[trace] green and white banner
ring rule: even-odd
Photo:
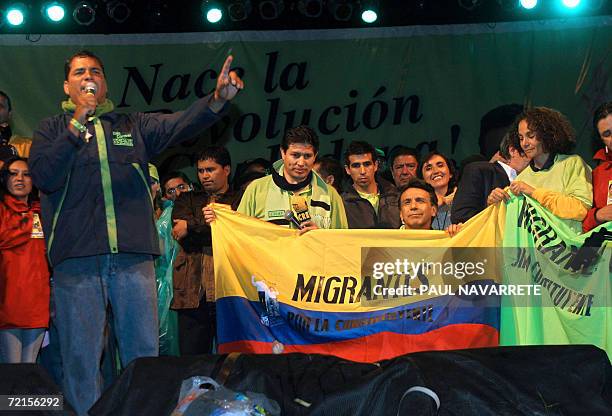
[[[246,88],[236,99],[227,118],[200,138],[170,150],[164,157],[173,156],[173,163],[188,163],[192,153],[208,142],[227,144],[235,162],[254,157],[275,158],[284,129],[305,122],[317,130],[322,142],[321,153],[339,156],[350,140],[367,140],[380,147],[389,149],[399,144],[417,147],[424,153],[434,146],[458,161],[479,151],[478,144],[481,116],[493,108],[508,103],[544,105],[559,109],[570,117],[578,133],[580,154],[589,161],[591,157],[591,111],[603,101],[612,99],[612,58],[611,54],[612,16],[559,20],[488,24],[307,31],[241,32],[129,35],[1,35],[0,90],[6,91],[13,99],[13,131],[29,137],[41,119],[60,111],[59,103],[63,98],[64,60],[77,50],[87,48],[103,58],[109,86],[109,95],[119,111],[176,111],[213,90],[218,71],[228,53],[233,53],[235,66],[245,80]]]
[[[512,296],[502,298],[500,345],[593,344],[607,351],[608,356],[612,358],[612,222],[607,223],[585,234],[578,235],[559,219],[530,198],[514,198],[507,207],[504,240],[504,284],[515,285],[528,284],[541,286],[541,296]]]

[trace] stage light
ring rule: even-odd
[[[481,4],[481,0],[457,0],[459,6],[469,11],[473,10]]]
[[[361,16],[362,20],[366,23],[373,23],[377,20],[378,16],[375,10],[369,9],[367,9],[363,11]]]
[[[576,8],[581,2],[581,0],[562,0],[563,5],[568,8]]]
[[[16,3],[9,6],[6,11],[6,19],[10,26],[19,26],[23,24],[25,20],[25,6],[20,3]]]
[[[246,20],[252,11],[252,5],[250,0],[231,0],[227,7],[229,18],[233,21],[241,21]]]
[[[222,19],[223,15],[221,9],[213,7],[206,12],[206,18],[208,22],[212,23],[216,23],[218,22]]]
[[[73,13],[73,18],[77,24],[84,26],[88,26],[92,24],[95,20],[96,16],[96,12],[95,10],[96,6],[93,2],[89,1],[78,1],[75,6]]]
[[[125,22],[131,15],[131,9],[126,2],[118,0],[113,1],[109,1],[106,8],[108,17],[116,22],[120,24]]]
[[[62,3],[56,2],[48,2],[43,5],[42,10],[43,16],[47,19],[53,22],[59,22],[63,20],[65,16],[65,9]]]
[[[321,16],[323,9],[323,4],[322,0],[299,0],[297,6],[300,13],[305,16],[311,18],[317,18]]]
[[[362,2],[361,18],[364,22],[369,24],[375,22],[378,18],[378,2],[373,0],[371,1],[366,1]]]
[[[520,6],[525,9],[529,10],[534,8],[537,6],[538,0],[520,0]]]
[[[284,2],[281,0],[263,0],[259,2],[259,11],[260,17],[264,20],[270,20],[277,19],[281,14],[284,10]]]
[[[348,0],[328,0],[328,7],[329,11],[336,21],[348,21],[351,19],[353,12],[353,5],[352,1]]]
[[[222,20],[223,16],[223,12],[220,5],[215,1],[207,0],[202,1],[202,12],[206,19],[210,23],[217,23]]]

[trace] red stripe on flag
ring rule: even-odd
[[[348,360],[360,362],[375,362],[396,357],[405,354],[422,351],[463,349],[470,348],[494,347],[499,345],[499,335],[497,330],[491,326],[480,324],[453,324],[421,334],[399,334],[391,332],[383,332],[354,339],[322,344],[296,345],[284,345],[284,353],[299,353],[333,355]],[[272,354],[272,343],[256,341],[237,341],[218,345],[218,353],[228,353],[233,352],[263,354]]]

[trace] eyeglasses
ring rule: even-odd
[[[166,193],[170,195],[174,195],[177,191],[177,190],[182,192],[191,191],[191,189],[190,185],[185,184],[181,184],[175,187],[166,189]]]

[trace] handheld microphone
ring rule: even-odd
[[[97,86],[94,82],[89,82],[85,84],[84,90],[87,96],[88,95],[95,96],[95,95],[97,91]],[[89,116],[93,116],[96,112],[92,110],[93,111],[89,111],[87,115]]]
[[[294,213],[295,213],[295,217],[300,224],[303,224],[309,221],[311,221],[311,217],[306,199],[302,196],[298,195],[292,195],[290,200]]]
[[[84,90],[87,95],[95,95],[95,94],[97,91],[97,86],[96,84],[92,82],[89,82],[85,84]]]
[[[298,229],[302,229],[302,227],[300,223],[296,218],[292,210],[286,210],[284,216],[284,218],[294,224]]]

